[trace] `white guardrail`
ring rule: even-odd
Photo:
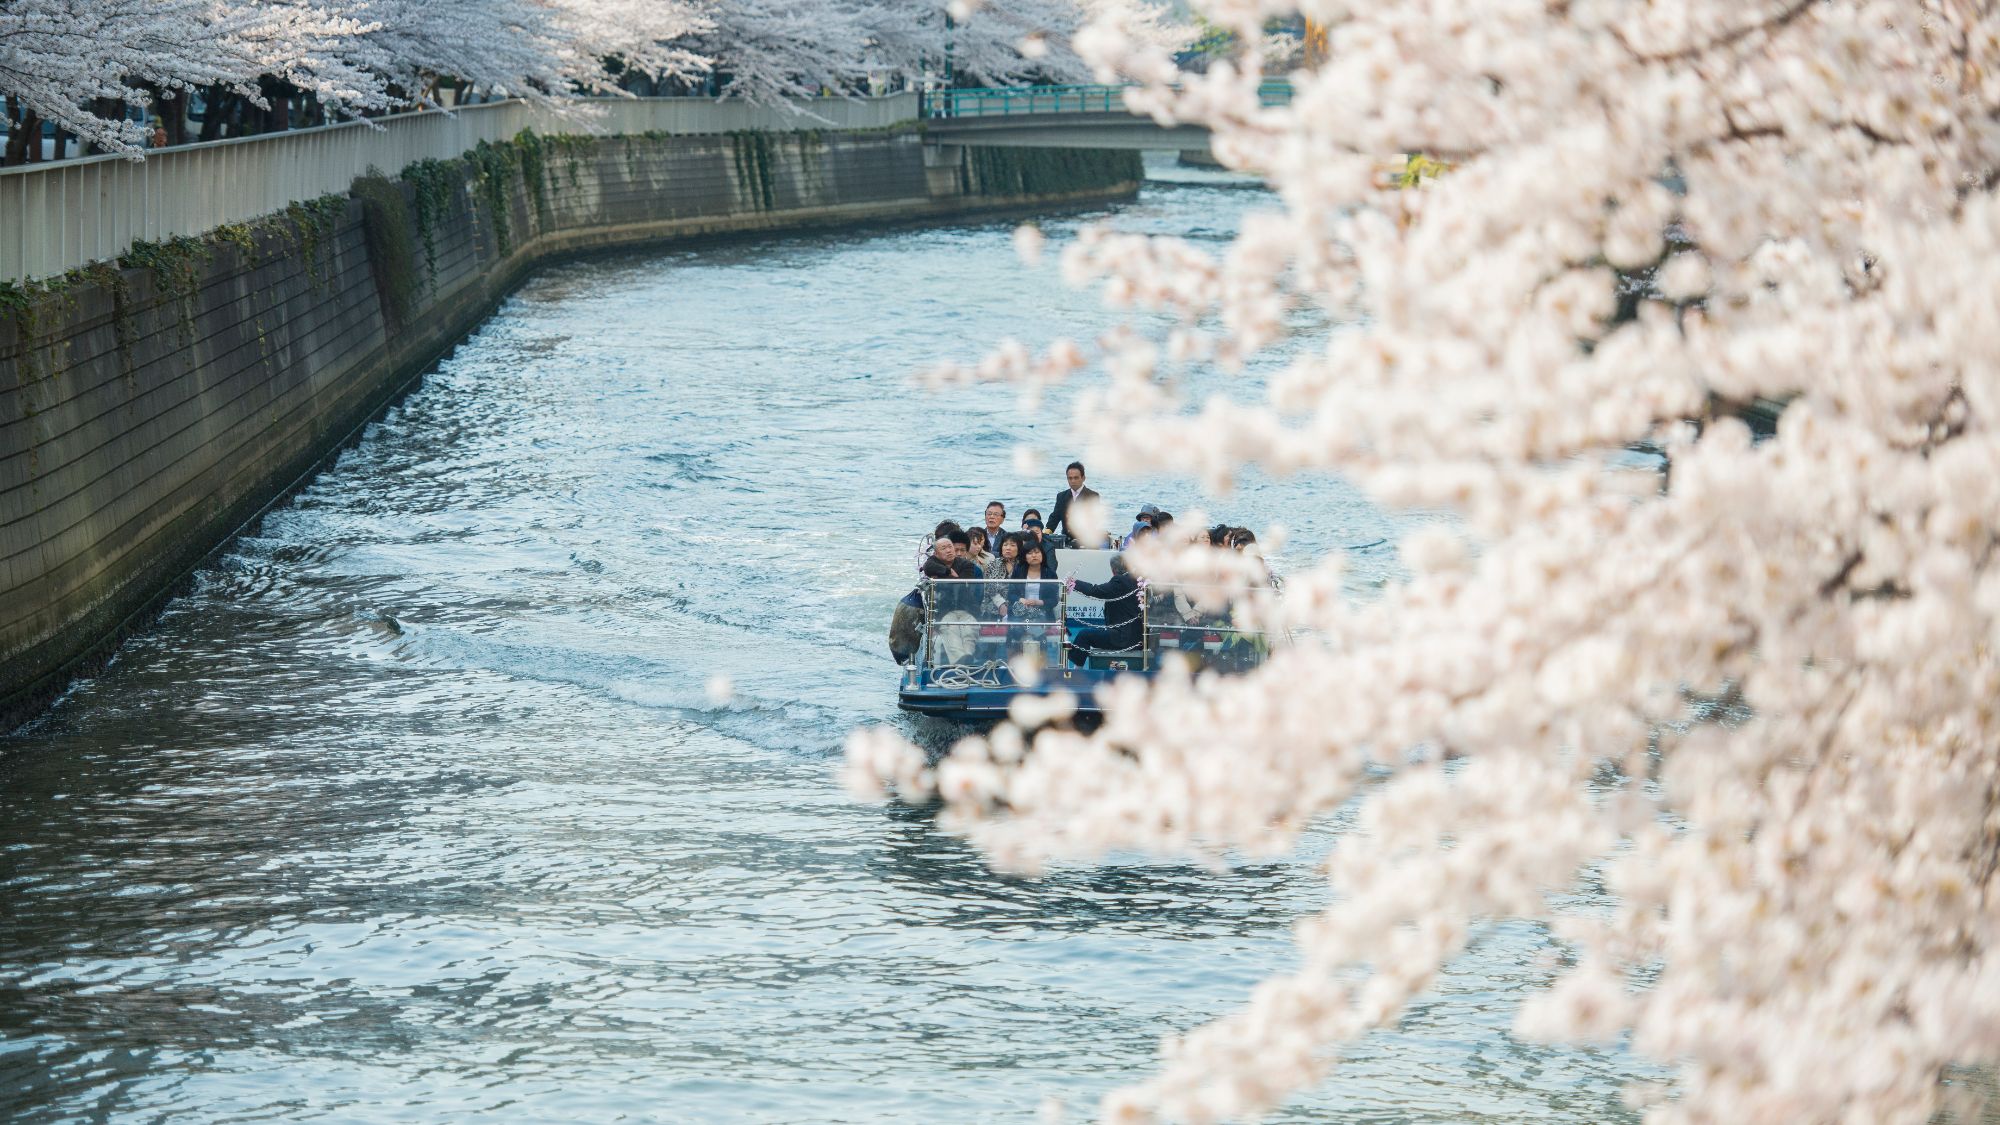
[[[142,162],[116,154],[0,169],[0,280],[19,283],[56,276],[88,263],[115,259],[137,242],[193,235],[270,215],[292,204],[347,190],[352,181],[373,168],[393,177],[418,160],[455,158],[478,143],[510,139],[526,127],[549,135],[712,134],[746,130],[789,131],[824,128],[876,129],[918,119],[919,95],[906,93],[873,98],[825,98],[795,103],[799,110],[704,98],[598,99],[556,107],[513,100],[392,116],[361,122],[150,150]]]

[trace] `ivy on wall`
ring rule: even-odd
[[[433,288],[437,273],[436,233],[455,196],[470,186],[473,198],[487,215],[500,257],[510,256],[517,244],[513,227],[513,186],[518,176],[532,206],[534,216],[545,229],[553,220],[552,194],[565,177],[571,189],[580,185],[583,160],[597,138],[562,135],[543,135],[526,128],[509,141],[481,142],[458,158],[418,161],[402,171],[402,179],[416,186],[415,221]]]
[[[775,203],[773,171],[775,145],[771,133],[757,131],[733,131],[728,134],[732,147],[737,186],[752,209],[771,210]]]
[[[416,257],[418,241],[416,210],[403,184],[390,181],[377,170],[354,181],[351,192],[361,202],[368,255],[382,300],[386,320],[392,330],[412,324],[417,316],[421,284]],[[432,242],[426,237],[423,244],[429,249]],[[434,267],[430,275],[434,285]]]
[[[277,233],[293,243],[304,263],[310,283],[315,290],[321,290],[333,278],[326,273],[323,253],[346,211],[347,195],[327,194],[313,200],[289,205],[283,214],[284,221],[273,224]]]
[[[415,224],[424,249],[429,280],[435,290],[437,274],[437,256],[436,235],[440,222],[449,211],[453,197],[464,188],[466,169],[461,159],[444,160],[426,159],[407,166],[401,174],[401,180],[414,186]]]
[[[133,306],[128,271],[149,271],[156,304],[173,308],[184,362],[192,367],[196,310],[206,267],[220,247],[235,246],[253,266],[263,261],[262,247],[271,240],[289,243],[303,262],[310,284],[317,289],[330,280],[326,252],[346,208],[347,195],[330,193],[253,223],[224,225],[204,235],[135,242],[114,262],[98,262],[25,285],[0,281],[0,314],[14,327],[21,388],[28,389],[55,374],[62,367],[61,353],[71,341],[50,338],[50,330],[76,313],[78,293],[88,287],[111,295],[111,320],[121,374],[129,386],[135,378],[136,321],[142,310]],[[38,411],[34,394],[21,395],[21,418],[33,417]],[[31,471],[39,460],[33,440],[29,448]]]

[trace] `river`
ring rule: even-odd
[[[920,809],[851,804],[833,779],[845,730],[894,722],[935,743],[943,736],[898,714],[884,631],[918,535],[940,518],[975,519],[989,498],[1047,507],[1066,461],[1063,395],[1028,416],[1002,387],[922,393],[910,376],[937,356],[971,358],[1000,337],[1094,336],[1115,317],[1012,255],[1008,222],[774,238],[590,260],[542,272],[328,470],[212,563],[113,662],[0,747],[0,1117],[16,1122],[289,1120],[1030,1121],[1049,1097],[1080,1110],[1150,1065],[1159,1036],[1232,1009],[1260,977],[1290,964],[1289,924],[1327,897],[1309,855],[1217,875],[1182,865],[1127,863],[1026,881],[994,875]],[[1512,924],[1488,929],[1399,1028],[1356,1044],[1331,1081],[1281,1117],[1349,1122],[1594,1122],[1628,1118],[1617,1093],[1636,1065],[1623,1053],[1521,1045],[1504,1034],[1519,996],[1551,973],[1541,932]],[[1114,511],[1203,506],[1240,524],[1290,529],[1279,569],[1394,534],[1394,523],[1337,480],[1246,480],[1231,497],[1205,500],[1189,480],[1092,477]],[[1109,212],[1122,227],[1221,242],[1262,193],[1158,165],[1142,198]],[[1359,595],[1394,563],[1377,548],[1353,551]],[[1045,457],[1037,476],[1016,477],[1011,450],[1025,442]],[[1052,245],[1096,214],[1046,218]],[[715,674],[736,688],[720,705],[703,688]]]

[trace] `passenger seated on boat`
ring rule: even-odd
[[[931,560],[926,563],[924,574],[933,580],[933,618],[931,664],[958,664],[972,662],[978,645],[977,610],[985,584],[980,571],[963,554],[969,550],[972,537],[962,530],[955,530],[935,542]]]
[[[1141,589],[1122,554],[1112,556],[1108,562],[1113,576],[1104,583],[1091,583],[1072,578],[1063,581],[1067,588],[1101,600],[1104,605],[1105,627],[1081,629],[1068,649],[1071,662],[1081,666],[1089,655],[1097,653],[1121,653],[1139,649],[1143,638],[1143,616],[1140,603]]]
[[[987,540],[981,529],[975,528],[967,532],[967,544],[961,553],[963,558],[979,571],[982,578],[989,579],[996,577],[997,559],[986,548]]]
[[[980,640],[977,621],[972,614],[961,610],[945,614],[939,619],[933,633],[935,638],[933,650],[929,662],[934,665],[971,665],[980,663]]]
[[[1009,588],[1011,619],[1018,621],[1052,621],[1060,598],[1059,577],[1050,551],[1037,539],[1025,539],[1019,545],[1020,561],[1009,575],[1017,584]]]
[[[996,500],[991,500],[984,510],[981,528],[985,541],[984,547],[985,553],[997,555],[1001,541],[1008,534],[1004,527],[1006,508],[1003,502]]]
[[[931,536],[921,542],[915,561],[915,567],[920,573],[932,555],[935,543],[939,540],[948,538],[951,533],[963,531],[955,521],[945,520],[938,524]]]
[[[1187,625],[1226,623],[1230,617],[1231,601],[1226,587],[1210,585],[1193,587],[1185,586],[1176,587],[1170,600],[1176,614]]]
[[[978,600],[981,574],[975,566],[959,555],[970,541],[964,530],[955,530],[935,541],[931,558],[924,565],[923,574],[935,582],[934,613],[939,617],[951,612],[971,612]]]
[[[998,553],[995,557],[996,567],[990,578],[1009,579],[1020,560],[1021,537],[1014,533],[1009,533],[1001,539]],[[997,620],[1008,617],[1013,588],[1002,582],[996,582],[989,589],[983,612],[987,619]]]
[[[915,654],[920,644],[924,617],[924,608],[922,586],[914,588],[900,600],[892,616],[888,639],[892,657],[899,665],[907,663]],[[915,565],[920,576],[936,577],[951,571],[951,567],[945,564],[938,574],[931,574],[926,568],[935,562],[935,548],[938,541],[948,541],[951,534],[961,530],[955,522],[947,520],[938,524],[934,532],[920,543]]]
[[[1282,590],[1281,585],[1270,565],[1264,557],[1254,534],[1246,528],[1232,528],[1228,540],[1230,548],[1256,559],[1263,572],[1265,584],[1274,590]]]
[[[1029,507],[1023,514],[1020,530],[1016,533],[1024,540],[1032,539],[1038,542],[1044,541],[1045,536],[1044,525],[1038,510]]]
[[[1129,549],[1131,545],[1139,539],[1142,533],[1154,530],[1159,510],[1154,504],[1143,505],[1137,514],[1131,531],[1118,542],[1119,550]]]

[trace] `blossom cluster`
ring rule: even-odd
[[[949,68],[954,78],[996,83],[1079,80],[1088,72],[1068,41],[1090,19],[1158,47],[1178,46],[1191,33],[1147,0],[1020,0],[992,7],[934,0],[178,0],[11,0],[0,6],[0,90],[19,124],[30,113],[107,150],[138,153],[147,133],[123,114],[124,105],[145,106],[157,92],[219,88],[263,105],[268,80],[289,83],[338,116],[438,105],[440,84],[483,95],[545,99],[623,91],[622,82],[636,76],[687,84],[712,80],[722,94],[766,101],[921,81]]]
[[[984,374],[1051,379],[1100,363],[1112,389],[1081,396],[1077,419],[1096,463],[1197,474],[1223,488],[1240,468],[1342,474],[1386,505],[1453,512],[1402,543],[1407,576],[1366,602],[1344,595],[1337,558],[1295,578],[1269,613],[1301,634],[1253,674],[1121,683],[1097,731],[1003,729],[962,743],[934,768],[881,731],[856,736],[849,772],[945,799],[949,820],[1012,867],[1135,849],[1208,858],[1281,853],[1336,808],[1358,810],[1328,863],[1332,905],[1298,925],[1301,968],[1261,986],[1242,1010],[1170,1042],[1161,1072],[1106,1099],[1106,1118],[1207,1121],[1259,1115],[1326,1072],[1343,1041],[1394,1022],[1484,919],[1538,919],[1574,955],[1555,985],[1520,1008],[1517,1035],[1622,1042],[1672,1070],[1645,1112],[1659,1122],[1926,1122],[1954,1091],[1944,1075],[2000,1062],[2000,446],[2000,8],[1967,0],[1564,0],[1309,0],[1300,7],[1327,27],[1326,60],[1294,75],[1289,105],[1260,105],[1256,53],[1197,77],[1168,75],[1158,52],[1104,27],[1075,40],[1102,76],[1135,78],[1134,108],[1211,127],[1218,159],[1267,178],[1276,197],[1219,257],[1175,240],[1093,231],[1063,251],[1067,274],[1174,326],[1112,333],[1085,355],[995,360]],[[1284,369],[1239,398],[1192,406],[1169,376],[1180,363],[1238,364],[1269,351]],[[1210,21],[1252,35],[1281,0],[1199,0]],[[1450,171],[1403,189],[1378,174],[1398,154],[1425,154]],[[1614,908],[1582,917],[1560,904],[1586,872],[1609,888]],[[1303,312],[1335,326],[1308,347],[1288,327]]]

